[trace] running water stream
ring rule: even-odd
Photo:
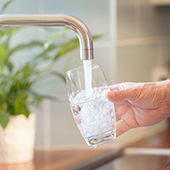
[[[92,93],[92,71],[91,67],[92,61],[90,60],[84,60],[83,62],[84,68],[84,72],[85,84],[86,96],[87,98],[91,97]]]

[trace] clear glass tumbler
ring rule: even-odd
[[[102,70],[99,65],[95,64],[91,66],[92,89],[90,95],[88,95],[85,86],[85,80],[84,67],[77,68],[67,71],[66,76],[67,91],[68,93],[70,104],[74,119],[79,129],[87,144],[90,146],[96,147],[99,144],[105,143],[115,139],[116,137],[116,122],[114,104],[109,101],[106,97],[106,93],[110,90],[105,76]]]

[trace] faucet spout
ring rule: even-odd
[[[74,31],[76,34],[79,40],[80,44],[80,59],[83,60],[90,60],[94,58],[93,55],[93,44],[92,37],[89,30],[85,24],[79,19],[73,16],[63,14],[47,15],[27,15],[23,14],[25,15],[0,15],[0,28],[9,27],[60,27],[67,27]]]

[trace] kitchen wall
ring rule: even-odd
[[[161,77],[160,73],[162,67],[166,67],[170,61],[170,49],[169,51],[170,43],[170,7],[167,6],[163,7],[156,7],[152,6],[149,0],[118,0],[117,3],[117,82],[128,81],[132,81],[141,82],[157,80]],[[154,73],[158,73],[156,78]]]
[[[117,82],[148,82],[163,79],[169,76],[168,63],[169,65],[170,59],[170,6],[156,7],[152,6],[149,0],[118,0],[117,3],[117,61],[117,70],[116,74]],[[163,130],[167,126],[167,122],[165,121],[157,125],[145,128],[140,128],[132,130],[118,138],[116,142],[120,144],[126,143],[140,138],[148,136]]]

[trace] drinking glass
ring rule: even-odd
[[[116,137],[116,122],[114,104],[107,99],[106,94],[109,90],[108,83],[104,74],[102,70],[99,65],[95,64],[90,66],[91,76],[87,77],[85,74],[84,67],[75,68],[66,72],[66,81],[67,89],[70,105],[74,119],[79,129],[87,144],[90,146],[96,147],[99,144],[105,143],[115,139]],[[90,79],[88,81],[92,80],[91,85],[92,89],[88,95],[86,86],[85,77]]]

